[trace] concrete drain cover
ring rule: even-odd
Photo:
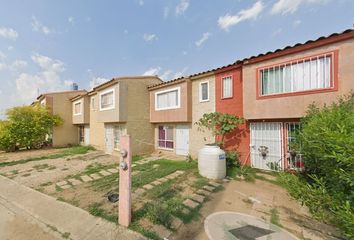
[[[252,225],[246,225],[246,226],[230,230],[230,233],[240,240],[254,240],[260,237],[268,235],[272,233],[274,233],[274,231],[257,227]]]
[[[248,215],[240,213],[234,212],[217,212],[208,216],[205,220],[204,225],[205,231],[207,235],[210,240],[278,240],[297,240],[297,238],[283,229],[275,225],[266,222],[261,219]]]

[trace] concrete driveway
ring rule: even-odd
[[[87,212],[81,209],[66,203],[58,201],[56,199],[24,186],[14,181],[0,175],[0,239],[33,240],[59,239],[90,240],[104,239],[111,240],[121,239],[142,240],[146,238],[136,233],[99,218],[94,217]]]

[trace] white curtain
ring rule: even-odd
[[[226,77],[224,78],[223,79],[223,96],[224,98],[228,97],[232,97],[232,77]]]
[[[327,56],[323,56],[325,57],[320,57],[309,60],[296,62],[291,64],[278,66],[262,70],[261,73],[261,94],[266,95],[280,93],[285,93],[303,91],[317,89],[327,88],[331,87],[331,58]]]
[[[172,107],[177,107],[178,105],[178,90],[174,90],[169,92],[158,94],[157,97],[157,107],[160,109]]]

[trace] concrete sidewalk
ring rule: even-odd
[[[19,184],[7,178],[0,176],[0,210],[8,212],[8,217],[2,214],[0,216],[0,229],[5,229],[4,232],[0,232],[0,239],[6,239],[6,234],[14,234],[12,233],[6,233],[7,229],[11,229],[7,226],[16,219],[20,219],[35,227],[36,231],[42,230],[43,234],[50,234],[54,237],[51,239],[59,239],[63,236],[69,236],[69,239],[78,240],[97,240],[102,239],[113,240],[120,239],[143,240],[145,238],[138,234],[129,230],[99,218],[93,216],[81,209],[66,203],[58,201],[56,199]],[[21,233],[29,236],[32,234],[29,228],[27,233]]]

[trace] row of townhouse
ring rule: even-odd
[[[200,119],[204,113],[217,112],[233,114],[246,119],[245,124],[241,125],[238,130],[227,136],[225,142],[226,149],[239,152],[241,162],[262,169],[269,169],[275,165],[283,169],[297,167],[301,154],[294,155],[290,153],[289,145],[293,139],[293,133],[299,127],[299,121],[304,115],[308,106],[314,102],[321,105],[333,102],[340,96],[347,94],[354,89],[354,29],[319,38],[315,40],[243,59],[229,65],[163,83],[157,76],[143,77],[129,77],[115,78],[95,88],[89,92],[83,91],[67,98],[71,105],[72,119],[68,126],[77,143],[90,144],[111,154],[119,150],[119,139],[122,134],[132,135],[134,155],[156,151],[172,153],[179,155],[196,157],[200,149],[207,143],[216,142],[211,133],[199,131],[194,123]],[[260,153],[261,148],[267,148],[267,156],[263,157]],[[55,145],[55,135],[53,130],[53,144]]]

